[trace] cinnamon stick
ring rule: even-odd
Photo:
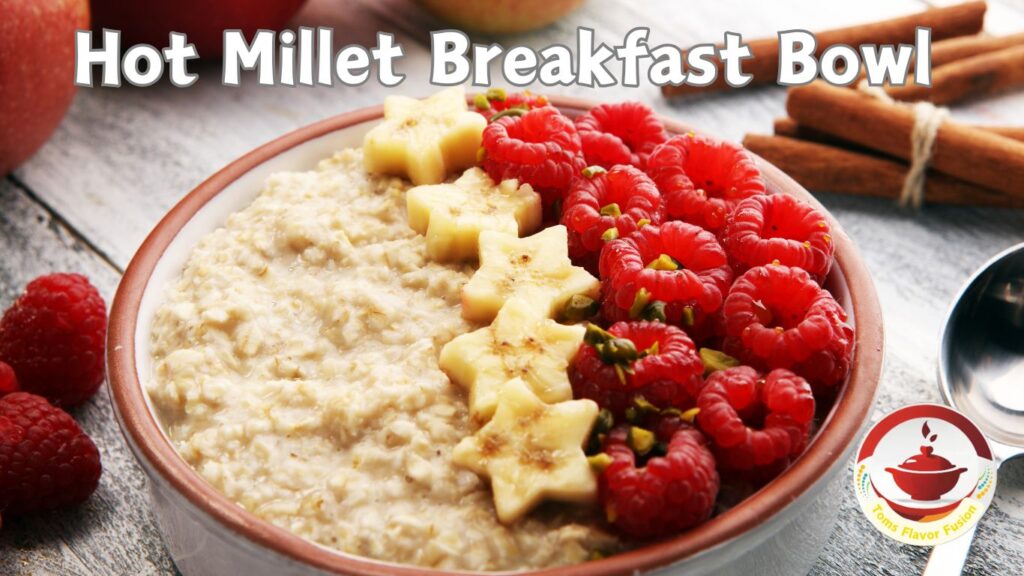
[[[922,86],[909,82],[903,86],[886,86],[886,92],[895,99],[903,101],[927,100],[939,106],[992,95],[1016,88],[1024,87],[1024,44],[993,52],[984,53],[947,64],[932,70],[932,86]]]
[[[975,35],[950,38],[932,43],[931,63],[934,70],[951,63],[983,54],[994,52],[1017,46],[1024,45],[1024,33],[1011,34],[1013,35],[999,36]],[[855,87],[866,76],[866,72],[862,69],[858,77],[850,86]]]
[[[777,136],[747,135],[743,141],[745,147],[779,168],[809,190],[852,195],[899,198],[908,166],[901,162],[826,145]],[[1024,198],[1003,194],[931,170],[925,184],[925,202],[967,205],[984,205],[1007,208],[1024,208]]]
[[[820,81],[791,89],[786,103],[788,115],[802,125],[901,159],[910,160],[915,113],[910,106],[885,102],[858,91],[834,87]],[[937,131],[930,166],[935,170],[978,185],[1024,198],[1024,143],[947,120]]]
[[[775,119],[773,127],[775,135],[832,145],[845,146],[850,145],[833,136],[799,124],[791,118],[785,117]],[[969,125],[974,128],[986,131],[1019,141],[1024,141],[1024,127],[1008,126],[976,125]]]
[[[828,47],[835,44],[845,44],[853,46],[864,44],[889,44],[912,43],[915,38],[915,28],[920,27],[932,28],[932,38],[935,42],[948,38],[977,34],[982,28],[986,7],[985,2],[974,1],[947,7],[931,9],[915,14],[877,22],[820,32],[816,34],[818,57]],[[743,62],[744,71],[753,75],[753,79],[747,86],[772,83],[776,81],[778,74],[779,46],[777,38],[767,38],[749,42],[752,58]],[[705,87],[697,87],[686,85],[662,87],[663,95],[668,96],[727,89],[720,60],[717,64],[719,72],[715,83]]]
[[[983,54],[1001,50],[1015,46],[1024,45],[1024,32],[1015,34],[1003,36],[990,36],[978,35],[957,37],[933,42],[931,57],[932,66],[936,68],[960,60]]]

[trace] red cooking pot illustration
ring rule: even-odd
[[[968,469],[961,467],[955,467],[948,459],[933,453],[933,446],[921,446],[921,452],[912,456],[896,467],[888,467],[884,469],[891,474],[897,486],[917,501],[932,501],[936,500],[953,489],[958,482],[961,474]]]

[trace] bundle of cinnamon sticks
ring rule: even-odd
[[[908,84],[883,88],[888,98],[870,95],[855,88],[835,87],[820,81],[789,90],[786,106],[788,117],[776,120],[773,136],[747,134],[743,145],[785,171],[808,189],[859,195],[900,197],[912,157],[916,112],[905,102],[928,101],[941,107],[1024,87],[1024,33],[1001,37],[979,36],[985,12],[985,2],[970,2],[897,19],[816,34],[819,53],[832,44],[895,44],[912,42],[916,26],[929,26],[936,41],[931,52],[933,70],[931,87]],[[923,195],[928,202],[975,204],[1024,208],[1024,127],[967,126],[948,119],[936,131]],[[755,56],[744,69],[754,74],[754,83],[774,83],[777,73],[778,41],[768,40],[749,43]],[[690,87],[667,87],[665,95],[689,93]]]

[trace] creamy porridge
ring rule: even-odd
[[[460,313],[460,291],[475,269],[465,264],[441,264],[427,260],[427,241],[407,224],[405,180],[365,174],[361,150],[344,150],[309,172],[275,174],[255,201],[201,241],[154,319],[152,338],[155,372],[147,389],[171,440],[182,455],[209,483],[250,512],[305,538],[346,552],[388,561],[454,569],[486,570],[523,569],[583,561],[594,552],[615,549],[616,540],[602,531],[589,508],[548,504],[510,527],[499,523],[486,480],[452,462],[453,447],[474,431],[464,389],[451,383],[438,366],[439,350],[454,337],[482,327],[465,321]]]

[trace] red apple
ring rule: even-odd
[[[259,29],[281,30],[306,0],[92,0],[94,30],[105,28],[122,31],[122,48],[141,42],[164,48],[167,44],[169,32],[187,33],[188,40],[195,45],[201,57],[215,57],[221,55],[223,30],[240,28],[248,39]]]
[[[32,155],[49,137],[63,118],[74,97],[74,30],[89,27],[89,0],[0,0],[0,176],[6,175]]]
[[[464,30],[488,34],[508,34],[524,32],[541,28],[556,21],[581,5],[584,0],[419,0],[422,5],[439,17]]]

